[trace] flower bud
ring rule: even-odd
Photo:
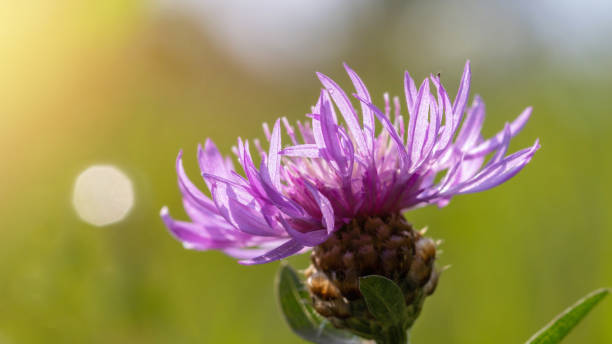
[[[434,266],[436,255],[436,243],[412,228],[399,213],[383,217],[370,217],[363,219],[354,219],[337,231],[325,242],[314,248],[311,257],[312,263],[305,272],[307,279],[306,283],[312,298],[314,307],[319,314],[325,317],[337,327],[350,330],[361,335],[374,335],[385,326],[372,316],[368,310],[359,288],[359,278],[370,275],[381,275],[395,282],[401,289],[410,314],[410,320],[405,325],[407,330],[417,317],[427,296],[433,293],[437,284],[439,273]]]

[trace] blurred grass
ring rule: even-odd
[[[0,149],[3,159],[0,183],[0,213],[5,222],[0,234],[0,343],[109,343],[298,343],[280,317],[271,287],[278,263],[246,268],[217,252],[198,253],[185,250],[167,234],[157,214],[164,204],[176,215],[183,216],[174,171],[174,160],[179,149],[185,149],[187,170],[196,179],[195,145],[210,136],[227,154],[236,137],[262,137],[260,123],[284,115],[296,120],[308,111],[320,88],[313,74],[296,76],[284,83],[272,82],[245,72],[228,60],[190,19],[176,15],[153,15],[147,4],[136,1],[74,2],[62,1],[55,3],[2,4],[0,26],[6,36],[0,45],[1,58],[0,103]],[[452,264],[413,330],[414,342],[453,343],[523,342],[567,304],[595,287],[612,285],[611,225],[612,148],[609,86],[612,76],[608,65],[595,77],[548,66],[534,48],[528,58],[504,67],[484,58],[473,59],[473,90],[483,95],[489,113],[484,132],[491,134],[528,105],[534,105],[533,119],[511,145],[517,150],[540,138],[543,146],[530,165],[517,178],[499,188],[480,194],[457,197],[445,210],[429,207],[406,214],[417,227],[429,226],[431,235],[446,239],[440,265]],[[104,228],[95,228],[80,222],[69,203],[75,175],[92,163],[113,163],[132,177],[136,192],[136,207],[124,222]],[[375,96],[387,91],[401,95],[401,70],[407,67],[417,78],[442,70],[445,82],[453,92],[464,60],[447,62],[441,57],[404,56],[405,64],[399,67],[391,60],[357,47],[382,48],[384,32],[376,31],[354,44],[356,48],[334,61],[328,61],[320,68],[348,87],[340,62],[346,60],[363,76]],[[565,341],[569,343],[606,343],[612,341],[612,308],[605,303]],[[297,268],[307,266],[307,255],[290,259]],[[416,37],[408,42],[416,53],[423,42]]]

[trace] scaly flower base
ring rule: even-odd
[[[347,329],[363,337],[371,337],[376,338],[382,333],[388,332],[386,323],[377,319],[370,313],[360,290],[359,278],[372,275],[383,276],[394,282],[400,289],[403,300],[406,305],[406,314],[401,315],[406,321],[402,324],[403,332],[410,328],[418,316],[426,297],[432,294],[437,284],[439,272],[435,270],[436,247],[433,241],[413,229],[399,213],[382,217],[370,217],[360,220],[355,219],[340,229],[324,243],[314,248],[311,256],[312,264],[306,271],[307,285],[312,296],[314,309],[338,328]],[[392,331],[384,336],[398,337]]]
[[[439,272],[435,270],[436,247],[433,241],[413,229],[400,213],[387,216],[366,218],[359,220],[355,219],[340,229],[324,243],[314,248],[311,256],[312,264],[305,272],[307,286],[312,297],[314,309],[322,316],[328,319],[335,327],[348,330],[362,337],[375,339],[386,343],[401,340],[405,343],[405,334],[417,318],[427,296],[432,294],[437,284]],[[360,278],[372,275],[382,276],[396,284],[400,291],[401,300],[406,306],[403,314],[399,315],[403,320],[398,328],[389,326],[384,319],[377,319],[370,312],[360,289]]]

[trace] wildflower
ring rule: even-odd
[[[408,120],[404,118],[398,97],[393,99],[393,119],[391,115],[391,101],[385,93],[383,110],[375,106],[367,89],[357,74],[344,65],[355,89],[354,97],[360,105],[360,114],[344,90],[326,75],[318,74],[323,88],[307,122],[297,122],[297,131],[285,118],[277,119],[271,131],[265,123],[264,130],[269,147],[266,152],[257,140],[252,141],[262,161],[257,168],[251,155],[250,142],[239,139],[234,151],[245,175],[235,172],[231,158],[223,157],[210,139],[198,150],[198,160],[202,175],[213,198],[206,197],[185,175],[180,152],[176,164],[184,207],[192,222],[176,221],[163,207],[161,215],[171,233],[188,248],[199,250],[220,250],[246,264],[259,264],[278,260],[313,248],[312,264],[306,271],[307,283],[317,312],[326,317],[336,326],[373,338],[386,327],[369,314],[359,290],[359,278],[371,274],[382,275],[394,281],[403,291],[410,314],[404,328],[409,328],[419,312],[426,296],[435,290],[439,273],[434,267],[437,245],[414,229],[401,215],[402,211],[433,204],[443,207],[456,195],[483,191],[501,184],[514,176],[528,163],[539,146],[538,141],[532,146],[507,156],[509,141],[523,128],[531,113],[531,107],[525,110],[499,133],[486,140],[480,134],[485,115],[485,103],[476,95],[471,106],[467,106],[470,83],[470,65],[467,61],[455,100],[451,101],[438,76],[432,75],[424,80],[418,89],[410,75],[405,72],[404,87]],[[281,123],[291,144],[284,147],[281,141]]]
[[[162,210],[161,215],[171,233],[189,249],[204,250],[219,250],[239,259],[241,264],[259,264],[281,259],[319,245],[352,220],[394,215],[406,210],[430,204],[445,206],[454,195],[483,191],[509,180],[528,163],[539,146],[537,141],[533,146],[506,156],[509,140],[520,131],[531,114],[530,106],[495,136],[485,140],[479,135],[485,115],[485,105],[477,95],[471,106],[466,108],[470,85],[470,65],[467,61],[455,101],[451,101],[438,76],[432,75],[424,80],[419,89],[406,71],[404,82],[408,123],[404,119],[398,98],[394,99],[394,117],[392,121],[390,100],[386,93],[383,112],[373,105],[369,92],[357,74],[345,65],[361,106],[361,120],[348,95],[328,76],[317,74],[324,88],[306,123],[296,122],[301,139],[286,118],[277,119],[271,132],[265,123],[264,130],[270,148],[265,152],[257,140],[253,141],[261,159],[259,169],[255,166],[248,141],[239,140],[234,152],[245,176],[236,172],[230,157],[223,157],[211,140],[198,147],[198,162],[205,182],[212,195],[212,200],[200,191],[188,178],[182,166],[182,152],[178,155],[176,167],[185,210],[192,222],[178,221],[170,217],[166,206]],[[292,144],[283,148],[281,141],[281,122]],[[345,123],[339,122],[334,103]],[[492,157],[485,164],[485,157],[491,153]],[[382,128],[377,130],[376,120]],[[432,82],[435,92],[429,88]]]

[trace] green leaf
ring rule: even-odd
[[[560,314],[528,340],[525,344],[555,344],[560,342],[593,308],[597,304],[609,293],[609,289],[598,289],[583,298]]]
[[[359,283],[359,288],[365,300],[368,309],[373,316],[380,321],[390,325],[400,325],[404,322],[407,309],[403,293],[399,286],[389,279],[378,275],[372,275],[360,278]]]
[[[308,341],[319,344],[358,344],[362,341],[348,332],[336,329],[325,319],[316,313],[311,304],[310,298],[307,291],[296,273],[289,265],[283,264],[281,267],[277,276],[277,294],[280,306],[284,316],[287,322],[293,331],[302,338]]]

